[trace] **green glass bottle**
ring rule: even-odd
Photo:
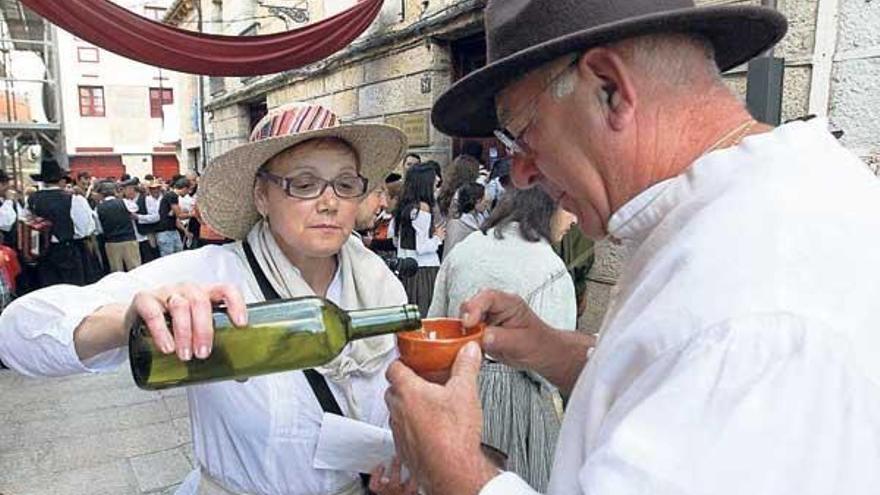
[[[129,341],[130,365],[135,382],[141,389],[156,390],[185,385],[232,379],[240,379],[276,372],[310,368],[327,363],[340,354],[349,341],[374,336],[418,329],[421,325],[418,307],[411,305],[346,312],[327,300],[317,297],[304,297],[248,305],[248,324],[244,327],[234,327],[225,311],[213,312],[214,336],[212,352],[207,359],[180,360],[175,353],[163,354],[154,342],[142,320],[136,321],[130,330]]]

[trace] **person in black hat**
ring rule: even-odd
[[[880,368],[877,364],[880,312],[880,181],[830,134],[824,118],[772,127],[756,122],[720,75],[764,52],[782,38],[788,24],[776,10],[743,4],[697,7],[689,0],[489,0],[485,10],[488,64],[455,83],[433,106],[432,122],[439,131],[461,138],[497,137],[513,159],[511,177],[518,188],[539,187],[579,218],[578,227],[590,238],[619,245],[627,259],[599,331],[601,337],[553,329],[533,314],[522,298],[486,290],[460,306],[464,326],[487,322],[481,345],[488,356],[518,369],[529,369],[556,386],[568,399],[547,494],[869,494],[877,492],[880,443]],[[445,386],[428,383],[399,361],[389,368],[387,400],[397,451],[428,493],[497,495],[536,493],[514,474],[501,472],[479,449],[485,425],[503,428],[482,417],[476,378],[481,365],[479,346],[464,346]]]
[[[43,187],[28,198],[28,209],[30,214],[48,220],[51,224],[49,249],[38,262],[40,285],[45,286],[62,283],[80,285],[85,284],[85,278],[81,240],[94,231],[94,220],[88,204],[84,197],[71,194],[63,190],[62,185],[65,181],[65,174],[55,159],[47,158],[41,162],[41,173],[30,175],[32,179],[42,183]]]

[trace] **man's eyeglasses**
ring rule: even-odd
[[[368,180],[360,175],[344,175],[328,180],[309,174],[305,174],[292,177],[282,177],[266,171],[258,171],[257,176],[280,186],[288,196],[299,199],[314,199],[320,197],[328,186],[332,186],[333,190],[337,197],[344,199],[356,199],[361,197],[367,192]]]
[[[529,146],[523,141],[523,136],[533,122],[537,114],[537,105],[538,99],[562,77],[570,69],[576,65],[578,60],[578,56],[572,56],[572,60],[560,70],[546,81],[541,90],[531,97],[524,108],[528,109],[528,118],[518,132],[510,129],[511,124],[517,122],[519,115],[526,115],[525,111],[509,119],[507,125],[499,129],[493,131],[494,136],[499,140],[506,149],[509,156],[522,155],[526,154]]]

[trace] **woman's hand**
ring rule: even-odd
[[[125,322],[128,329],[138,316],[143,320],[158,348],[165,354],[176,352],[181,360],[188,361],[194,356],[200,359],[206,359],[211,354],[214,332],[212,314],[212,303],[224,302],[231,320],[236,326],[244,326],[247,322],[247,313],[243,297],[238,288],[229,284],[198,285],[192,284],[178,284],[136,294],[126,313]],[[166,323],[166,314],[170,314],[173,334]]]
[[[447,234],[447,230],[445,226],[439,226],[437,227],[436,227],[434,232],[434,236],[438,238],[442,241],[443,240],[445,240]]]
[[[402,475],[401,462],[399,458],[395,456],[390,467],[386,472],[385,466],[381,464],[372,471],[369,487],[370,491],[378,495],[413,495],[417,494],[418,486],[414,477],[410,477],[407,481],[403,482]]]

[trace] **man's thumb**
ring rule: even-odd
[[[450,379],[460,379],[468,381],[475,381],[476,377],[479,373],[482,360],[482,352],[477,342],[470,342],[459,350],[457,357],[452,367]]]

